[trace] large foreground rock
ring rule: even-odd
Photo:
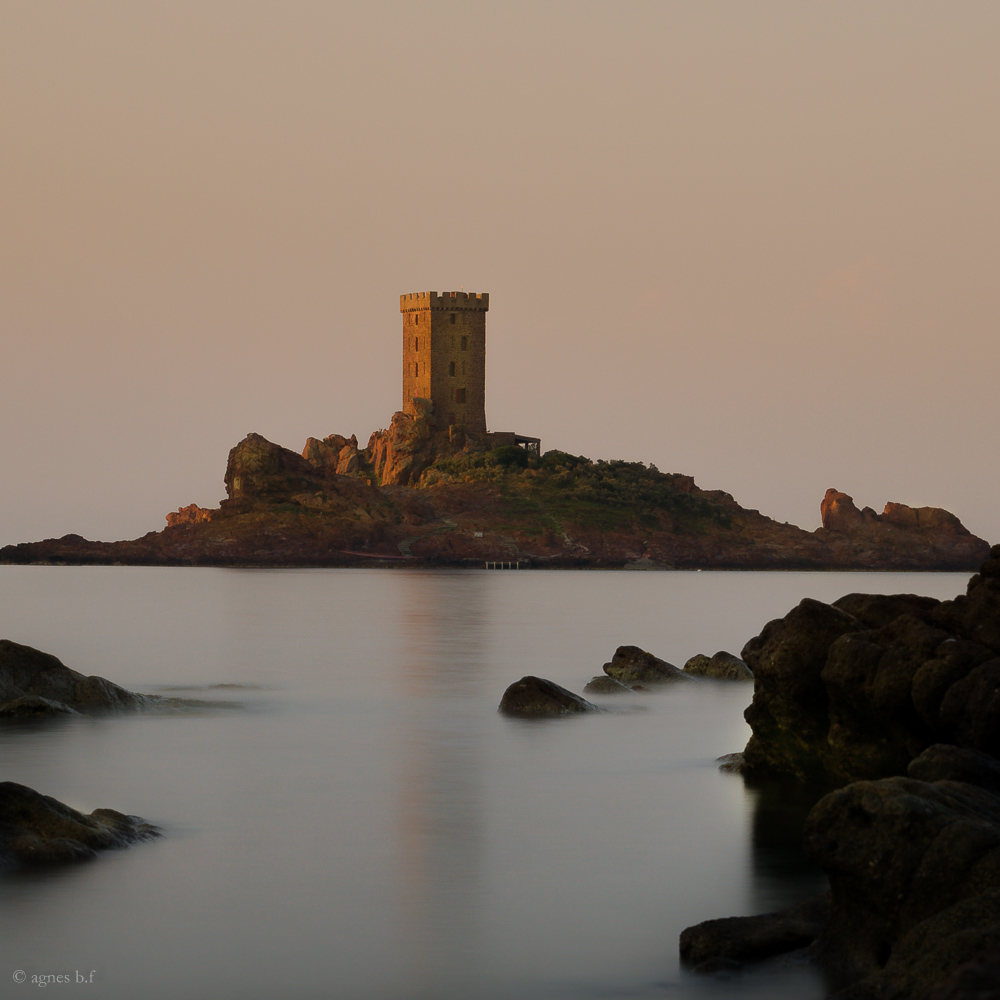
[[[505,715],[526,718],[551,717],[601,711],[597,707],[583,698],[549,680],[528,675],[510,685],[504,693],[498,711]]]
[[[50,864],[91,858],[99,851],[123,847],[138,841],[151,839],[160,835],[159,830],[139,817],[126,815],[110,809],[97,809],[87,816],[51,797],[43,795],[25,786],[9,781],[0,783],[0,866]]]
[[[86,714],[134,710],[147,706],[152,699],[129,691],[99,676],[86,676],[65,666],[56,656],[5,639],[0,641],[0,717],[24,717],[76,712]]]
[[[619,646],[611,661],[603,665],[604,673],[625,685],[640,684],[661,684],[681,680],[689,680],[691,677],[675,666],[636,646]]]
[[[783,618],[771,622],[742,649],[755,678],[754,699],[745,716],[754,731],[744,754],[748,774],[784,774],[834,785],[904,773],[909,762],[933,743],[949,743],[994,755],[1000,754],[1000,545],[970,581],[966,594],[945,602],[914,595],[848,595],[831,605],[806,598]]]
[[[824,869],[831,887],[827,902],[818,896],[781,913],[711,920],[686,929],[679,940],[682,960],[699,971],[717,971],[809,945],[809,956],[821,965],[835,1000],[983,1000],[1000,996],[1000,790],[1000,762],[979,752],[946,745],[934,745],[910,763],[909,775],[853,783],[821,798],[809,813],[804,830],[805,852]]]
[[[925,782],[902,776],[854,783],[820,799],[807,820],[804,847],[829,875],[832,895],[830,920],[819,942],[819,951],[842,1000],[901,1000],[923,996],[941,985],[961,967],[1000,947],[1000,797],[978,786],[950,780]],[[974,771],[980,763],[971,759],[968,766]]]

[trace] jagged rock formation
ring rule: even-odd
[[[754,700],[745,715],[754,732],[744,753],[747,774],[784,775],[831,784],[903,773],[910,761],[933,743],[949,743],[992,754],[1000,754],[1000,546],[996,546],[962,596],[943,602],[913,595],[848,595],[830,606],[807,598],[783,618],[771,622],[744,647],[742,654],[755,676]]]
[[[51,797],[43,795],[23,785],[8,781],[0,783],[0,866],[55,864],[92,858],[99,851],[124,847],[136,842],[160,836],[158,829],[139,817],[126,815],[110,809],[98,809],[87,815],[81,813]]]
[[[166,515],[167,526],[177,526],[187,524],[196,524],[211,520],[213,513],[211,509],[200,508],[197,504],[190,504]]]
[[[823,505],[826,526],[811,533],[743,508],[726,492],[700,490],[689,476],[662,473],[641,463],[599,462],[557,451],[535,456],[497,436],[476,436],[438,425],[430,402],[414,399],[413,413],[396,413],[387,429],[372,434],[366,448],[359,450],[356,437],[309,438],[301,455],[252,433],[231,450],[225,476],[227,498],[212,511],[191,504],[167,516],[168,528],[130,541],[99,543],[75,535],[0,548],[0,562],[46,562],[217,565],[336,565],[414,563],[476,567],[490,561],[517,561],[523,565],[561,567],[971,569],[985,558],[989,548],[946,512],[890,504],[883,516],[858,511],[844,494],[828,493]]]
[[[985,556],[980,540],[971,534],[953,514],[940,508],[924,507],[916,508],[897,503],[887,503],[881,516],[868,506],[859,511],[851,496],[830,488],[821,503],[822,533],[845,537],[862,551],[868,552],[873,559],[893,552],[903,559],[917,537],[925,537],[939,550],[954,559],[982,560]]]

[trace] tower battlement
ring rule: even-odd
[[[428,291],[403,294],[400,297],[400,312],[431,310],[464,310],[487,311],[489,307],[489,294],[459,291],[445,292]]]

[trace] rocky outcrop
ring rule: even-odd
[[[990,754],[1000,754],[1000,547],[996,546],[979,574],[970,579],[967,594],[945,603],[913,595],[849,595],[830,606],[807,598],[783,618],[772,622],[744,647],[743,655],[755,676],[754,699],[745,716],[754,731],[744,754],[749,774],[781,774],[834,785],[903,773],[910,761],[933,743],[949,743]]]
[[[610,662],[604,664],[603,669],[606,674],[625,685],[650,684],[656,685],[690,679],[688,675],[675,666],[636,646],[619,646]]]
[[[523,718],[535,718],[554,717],[601,711],[596,706],[570,691],[548,680],[528,675],[510,685],[504,693],[498,710],[501,714]]]
[[[86,676],[67,667],[56,656],[5,639],[0,641],[0,717],[34,717],[45,715],[78,713],[90,714],[136,710],[150,705],[153,699],[129,691],[99,676]]]
[[[821,504],[822,534],[830,536],[834,546],[842,539],[871,552],[872,557],[892,553],[902,562],[922,549],[933,549],[941,560],[962,568],[983,560],[988,556],[988,544],[970,533],[956,516],[941,508],[908,506],[900,503],[887,503],[881,516],[868,506],[859,511],[851,496],[831,488],[827,492]]]
[[[126,815],[110,809],[98,809],[86,816],[55,799],[13,782],[0,782],[0,866],[53,864],[92,858],[100,851],[124,847],[135,842],[152,839],[160,835],[158,829],[139,817]]]
[[[230,451],[226,470],[225,483],[229,501],[276,499],[315,489],[317,482],[316,469],[309,461],[289,450],[270,442],[259,434],[251,433]]]
[[[683,671],[693,676],[724,680],[753,681],[753,675],[746,663],[741,659],[726,651],[719,651],[710,657],[704,654],[697,654],[686,661]]]
[[[309,436],[301,455],[314,469],[320,476],[349,475],[358,472],[360,468],[360,461],[357,438],[354,434],[349,439],[335,433],[321,440]]]
[[[213,515],[213,510],[202,508],[194,503],[166,515],[167,525],[171,527],[188,524],[196,524],[210,521]]]
[[[465,436],[439,430],[434,415],[432,402],[417,398],[414,402],[415,413],[411,415],[401,411],[394,413],[388,429],[373,433],[365,450],[365,460],[372,467],[379,482],[385,485],[403,485],[416,484],[423,472],[439,457],[459,452],[466,443]]]

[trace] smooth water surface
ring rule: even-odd
[[[734,776],[718,773],[715,757],[743,748],[751,686],[707,682],[602,700],[608,714],[537,722],[504,719],[495,710],[505,687],[524,674],[540,674],[579,692],[620,644],[637,644],[679,665],[696,652],[733,651],[806,595],[829,601],[853,590],[955,596],[968,580],[963,574],[262,570],[2,566],[0,570],[0,636],[50,651],[76,670],[105,676],[132,689],[215,701],[216,707],[176,713],[62,721],[0,731],[0,774],[87,811],[104,806],[143,816],[162,827],[165,837],[81,866],[0,877],[0,996],[23,996],[33,975],[69,975],[72,982],[46,988],[96,998],[386,998],[597,998],[820,997],[823,987],[804,969],[706,981],[678,969],[677,938],[684,926],[711,917],[764,911],[813,892],[821,880],[801,859],[782,850],[781,820]]]

